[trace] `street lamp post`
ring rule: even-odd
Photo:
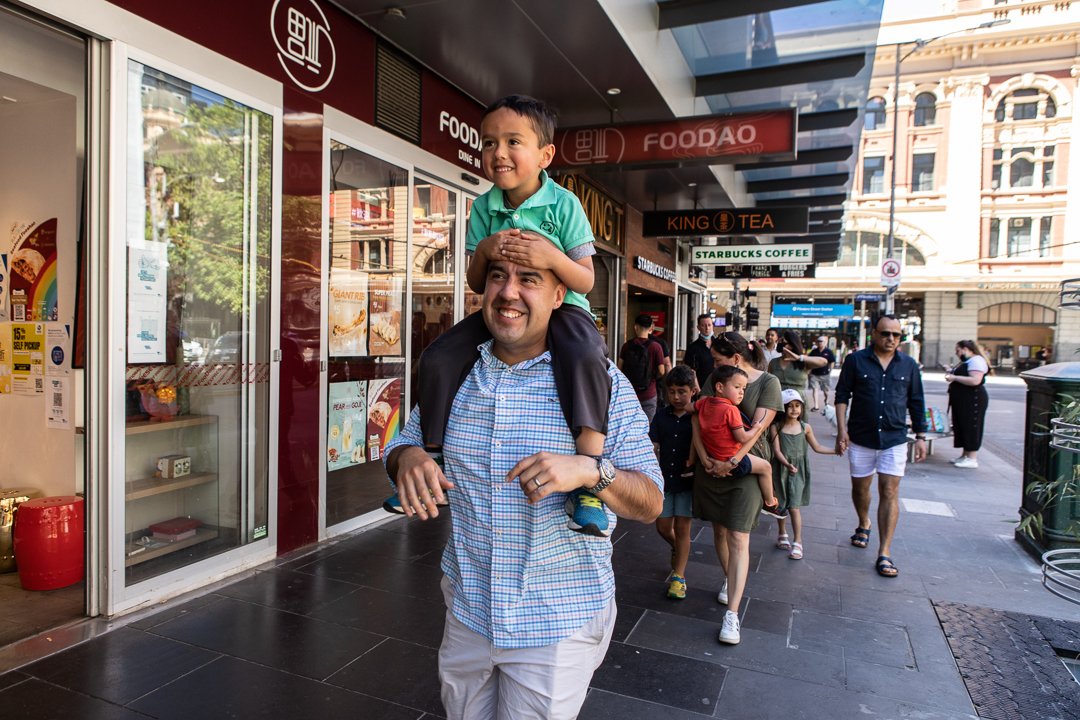
[[[895,44],[895,57],[893,95],[892,153],[889,209],[889,226],[886,257],[892,259],[894,254],[896,185],[897,165],[899,103],[899,87],[901,63],[916,52],[931,43],[951,35],[999,26],[1011,22],[1007,17],[986,22],[972,27],[954,31],[927,39],[917,39],[913,41],[902,41]],[[894,295],[898,286],[886,288],[885,313],[891,315],[894,311]],[[903,47],[910,44],[915,44],[907,53],[901,55]]]

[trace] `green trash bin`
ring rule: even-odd
[[[1033,514],[1041,514],[1042,530],[1030,536],[1018,529],[1015,536],[1029,552],[1039,559],[1046,551],[1067,548],[1080,548],[1080,497],[1068,497],[1047,504],[1037,493],[1027,490],[1033,482],[1068,479],[1080,486],[1080,428],[1054,421],[1060,403],[1070,397],[1080,399],[1080,362],[1052,363],[1021,373],[1028,387],[1026,408],[1024,466],[1020,516],[1022,520]]]

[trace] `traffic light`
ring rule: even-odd
[[[748,305],[745,310],[746,324],[747,327],[757,327],[759,320],[759,309],[753,305]]]

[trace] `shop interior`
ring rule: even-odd
[[[83,617],[86,605],[83,569],[85,550],[84,533],[74,531],[64,539],[59,578],[46,578],[41,553],[48,550],[48,506],[61,507],[74,526],[85,523],[82,419],[82,355],[73,358],[76,336],[87,330],[78,323],[84,315],[78,299],[82,228],[82,183],[85,152],[85,42],[0,9],[0,152],[0,292],[0,453],[7,459],[0,477],[0,647]]]

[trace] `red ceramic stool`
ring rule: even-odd
[[[85,549],[84,530],[84,500],[76,496],[60,496],[29,500],[20,504],[14,527],[14,553],[17,560],[20,583],[24,589],[37,591],[63,588],[81,581],[84,576]]]

